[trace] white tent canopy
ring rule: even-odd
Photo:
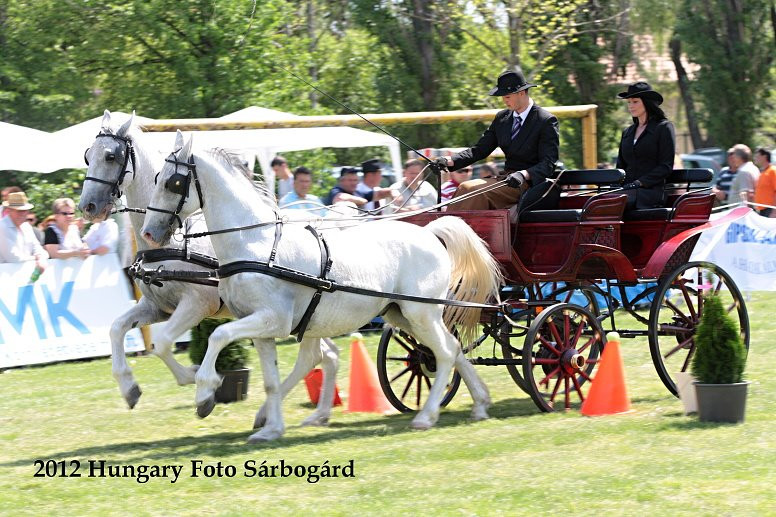
[[[401,156],[398,142],[386,135],[349,127],[320,127],[312,128],[255,129],[241,130],[193,131],[194,145],[202,149],[217,147],[239,151],[250,161],[257,158],[268,182],[275,179],[269,164],[274,155],[284,152],[330,147],[341,148],[376,146],[388,146],[393,167],[397,171],[401,171]],[[0,170],[22,170],[46,173],[65,168],[84,168],[83,151],[92,144],[101,127],[102,115],[53,133],[48,133],[10,124],[0,123]],[[269,120],[292,117],[295,115],[260,107],[252,106],[220,118],[224,120]],[[174,142],[174,132],[148,133],[150,138],[161,150],[172,149]],[[115,111],[112,115],[114,121],[125,121],[130,115]],[[136,117],[140,125],[153,120],[148,118]]]

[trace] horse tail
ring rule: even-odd
[[[499,288],[504,279],[498,263],[490,252],[486,243],[460,217],[446,216],[434,220],[425,227],[441,240],[445,246],[452,262],[449,287],[449,297],[460,301],[482,303],[498,299]],[[481,309],[447,306],[444,310],[444,321],[449,330],[455,328],[462,343],[469,343],[477,337],[477,327],[480,317]]]

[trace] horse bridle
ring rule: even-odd
[[[183,223],[179,215],[189,195],[189,190],[192,178],[196,187],[200,208],[204,207],[203,197],[192,154],[187,162],[179,161],[177,155],[178,151],[171,152],[170,157],[165,159],[165,162],[175,164],[175,172],[167,180],[163,186],[172,193],[180,195],[180,199],[178,203],[177,208],[173,211],[153,207],[149,205],[146,210],[169,214],[171,215],[168,225],[173,232],[174,230],[173,223],[176,219],[180,228],[183,228]],[[187,169],[187,174],[181,174],[177,172],[179,166],[185,166]],[[157,184],[159,173],[154,178],[154,183]]]
[[[126,175],[130,172],[127,167],[131,159],[132,167],[133,181],[135,176],[136,162],[135,152],[132,144],[131,139],[124,137],[101,131],[95,138],[108,137],[126,144],[123,150],[123,160],[117,180],[113,182],[94,177],[87,176],[84,181],[93,181],[111,186],[111,195],[118,199],[122,194],[120,187]],[[84,160],[87,166],[89,165],[87,155],[90,150],[88,147],[84,153]],[[116,157],[111,154],[110,156]]]

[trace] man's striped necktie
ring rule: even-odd
[[[514,141],[521,128],[522,124],[522,122],[521,117],[516,113],[514,113],[513,118],[513,123],[511,133],[511,139]]]

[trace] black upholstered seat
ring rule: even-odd
[[[557,210],[541,210],[527,211],[521,214],[520,221],[523,222],[579,222],[581,219],[582,209],[559,209]]]
[[[667,221],[672,211],[672,208],[658,207],[660,208],[655,208],[645,209],[626,211],[623,216],[625,221]]]

